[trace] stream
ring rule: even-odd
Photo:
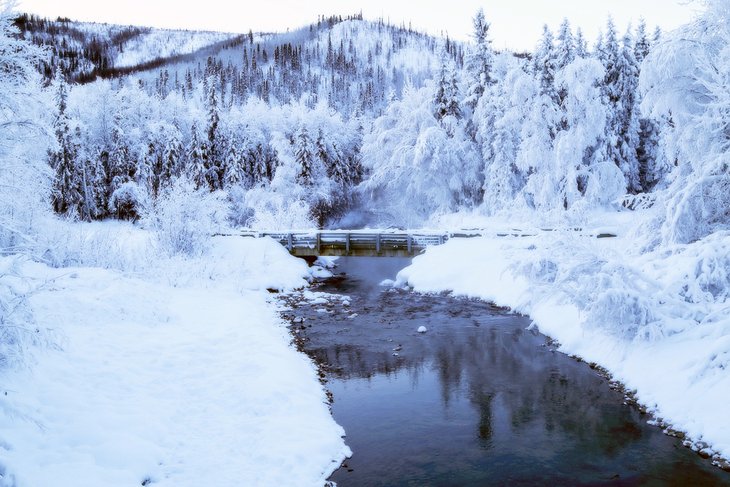
[[[647,422],[651,417],[640,411],[617,386],[587,364],[556,351],[549,339],[530,327],[530,320],[481,301],[438,295],[423,295],[379,285],[385,279],[394,279],[397,272],[410,263],[406,258],[339,258],[335,274],[301,295],[287,298],[292,328],[302,349],[324,367],[327,390],[332,394],[332,416],[347,432],[346,442],[354,453],[330,479],[340,487],[354,486],[613,485],[630,486],[659,485],[698,486],[730,485],[730,476]]]

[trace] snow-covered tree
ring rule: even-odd
[[[483,9],[479,8],[473,20],[473,25],[474,31],[473,35],[475,44],[467,59],[467,65],[470,79],[466,94],[465,102],[469,107],[474,108],[488,86],[493,82],[491,73],[492,69],[494,54],[489,36],[489,32],[490,24],[486,21]]]
[[[493,103],[480,105],[475,113],[483,118],[483,111],[490,112],[493,118],[491,123],[480,125],[480,140],[487,141],[489,145],[483,151],[485,163],[483,209],[488,213],[525,205],[520,191],[524,188],[526,174],[517,165],[517,157],[521,142],[521,131],[527,115],[529,105],[533,100],[535,84],[533,78],[523,70],[522,66],[514,66],[503,79],[497,83],[490,99]]]
[[[239,153],[239,148],[232,133],[228,135],[227,153],[223,162],[223,188],[226,189],[240,185],[251,186],[250,176],[247,172],[244,166],[245,163],[244,154]]]
[[[479,158],[471,141],[460,124],[455,124],[452,135],[434,118],[433,94],[436,87],[428,86],[421,89],[407,88],[402,99],[391,104],[385,114],[374,122],[373,130],[365,136],[362,149],[363,163],[371,176],[363,182],[360,189],[374,201],[373,206],[379,210],[381,220],[410,224],[420,223],[435,212],[452,211],[463,205],[473,205],[481,192],[481,166]]]
[[[711,0],[706,3],[706,11],[694,22],[665,37],[659,44],[654,46],[644,62],[641,77],[641,88],[644,95],[643,110],[645,115],[664,122],[661,126],[660,151],[672,170],[667,189],[660,195],[666,205],[666,214],[663,218],[662,237],[665,242],[687,243],[700,239],[717,230],[730,228],[728,212],[730,205],[730,170],[728,128],[730,124],[730,56],[730,3],[722,0]]]
[[[186,176],[195,184],[197,188],[202,188],[207,186],[208,182],[206,178],[206,174],[207,170],[205,164],[204,153],[204,145],[200,140],[199,133],[196,122],[191,125],[191,136],[186,151]]]
[[[637,28],[634,40],[634,54],[637,64],[640,65],[649,53],[651,47],[651,43],[646,32],[646,21],[641,17]]]
[[[294,138],[295,155],[296,161],[298,165],[297,182],[303,186],[310,186],[314,184],[316,176],[316,166],[314,153],[309,135],[306,127],[301,126]]]
[[[587,42],[585,38],[581,28],[579,26],[576,31],[575,42],[575,56],[580,58],[584,58],[588,56],[588,51]]]
[[[636,153],[639,146],[639,123],[637,97],[638,69],[630,33],[626,33],[620,45],[613,22],[609,17],[603,48],[599,57],[605,68],[605,77],[603,85],[604,94],[609,110],[609,118],[605,140],[608,155],[621,170],[626,178],[627,191],[636,192],[640,191],[639,165]]]
[[[558,70],[564,69],[568,65],[575,59],[577,50],[576,45],[568,19],[566,17],[561,24],[558,32],[555,58],[556,68]]]
[[[53,125],[57,144],[49,152],[49,163],[54,172],[52,191],[53,206],[55,211],[62,214],[70,213],[78,216],[83,197],[82,182],[81,178],[82,174],[79,167],[78,155],[79,143],[74,137],[75,132],[71,125],[71,121],[67,113],[68,103],[68,86],[60,70],[56,74],[54,85],[56,109],[56,115]]]
[[[554,82],[556,72],[558,68],[557,61],[557,53],[554,44],[554,38],[552,33],[548,26],[544,24],[543,29],[543,33],[533,57],[533,70],[540,84],[541,93],[554,98],[557,100],[557,95]]]
[[[29,248],[37,229],[35,223],[37,216],[42,215],[49,196],[51,172],[44,157],[52,137],[46,113],[52,113],[52,108],[47,106],[41,92],[40,78],[35,68],[45,56],[45,52],[19,37],[13,22],[16,16],[14,9],[16,2],[9,0],[1,0],[0,5],[0,96],[0,189],[0,249]]]
[[[206,109],[207,113],[206,126],[206,133],[207,137],[203,152],[203,156],[206,172],[206,179],[211,190],[215,191],[222,188],[222,179],[223,175],[222,164],[222,160],[225,149],[219,130],[220,118],[219,109],[219,96],[215,80],[212,76],[208,81],[208,90],[206,98]]]

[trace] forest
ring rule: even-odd
[[[721,181],[709,179],[711,153],[723,146],[717,139],[706,140],[708,151],[687,151],[680,135],[699,118],[698,110],[723,112],[707,100],[719,100],[723,82],[713,71],[717,39],[703,39],[699,25],[713,21],[708,16],[685,28],[686,35],[663,39],[659,30],[649,33],[644,21],[620,34],[610,17],[601,36],[591,44],[565,19],[555,34],[546,26],[534,53],[497,52],[491,46],[488,20],[481,11],[474,17],[474,42],[471,46],[360,18],[324,18],[291,34],[251,36],[241,45],[127,77],[81,85],[67,83],[68,71],[59,66],[47,89],[53,95],[53,141],[47,161],[54,173],[51,198],[54,211],[87,219],[135,219],[153,207],[158,195],[178,177],[190,179],[199,190],[226,191],[237,225],[272,224],[285,215],[307,215],[301,222],[289,219],[278,226],[386,225],[419,226],[435,215],[467,209],[492,214],[508,211],[529,211],[570,219],[594,208],[635,208],[665,201],[669,209],[661,226],[666,237],[687,241],[705,236],[723,217],[692,223],[699,195],[717,199],[722,208]],[[708,47],[702,54],[687,54],[685,36]],[[681,80],[691,97],[675,97],[678,87],[672,80]],[[679,186],[672,184],[679,172],[685,173]]]

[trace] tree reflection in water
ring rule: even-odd
[[[336,307],[326,314],[317,312],[317,306],[304,306],[297,310],[307,318],[305,349],[329,370],[329,388],[334,394],[333,415],[346,431],[355,456],[347,462],[352,473],[342,468],[331,477],[341,485],[479,485],[509,482],[528,485],[561,484],[643,484],[649,482],[676,484],[685,480],[694,485],[730,483],[729,476],[705,462],[657,429],[649,426],[639,412],[623,403],[623,395],[610,389],[607,381],[586,365],[553,350],[544,336],[528,328],[531,321],[482,302],[439,295],[427,296],[377,287],[377,282],[393,275],[376,275],[364,259],[346,259],[343,266],[351,276],[321,291],[347,293],[351,299],[350,308]],[[425,335],[415,332],[423,324],[430,330]]]

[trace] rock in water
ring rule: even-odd
[[[426,333],[428,331],[426,327],[422,325],[417,330],[418,333]]]

